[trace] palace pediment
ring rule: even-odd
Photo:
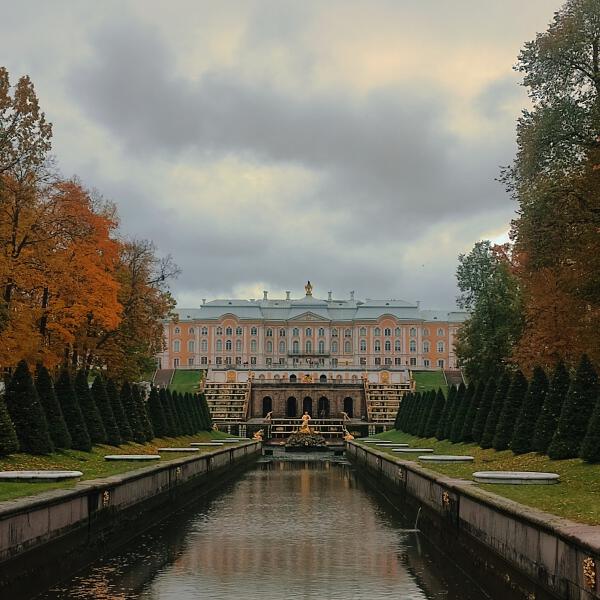
[[[289,322],[330,322],[330,319],[324,316],[320,315],[315,312],[311,311],[306,311],[290,317],[286,320]]]

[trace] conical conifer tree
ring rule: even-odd
[[[175,425],[175,431],[174,435],[178,436],[182,435],[183,431],[182,419],[181,419],[179,403],[179,395],[176,390],[171,392],[169,391],[171,408]]]
[[[109,379],[106,384],[106,390],[120,436],[123,441],[133,441],[133,433],[126,415],[121,401],[119,389],[113,380]]]
[[[531,381],[528,387],[527,393],[519,414],[510,447],[515,454],[524,454],[532,451],[533,433],[534,429],[546,397],[549,383],[544,370],[539,366],[534,369]]]
[[[78,450],[89,452],[92,448],[92,444],[87,429],[78,401],[69,372],[65,369],[61,373],[55,384],[55,391],[61,407],[72,441],[72,448]]]
[[[40,403],[27,363],[23,359],[18,365],[6,388],[5,397],[6,405],[17,435],[21,451],[33,454],[48,454],[52,452],[53,448],[44,411]]]
[[[82,369],[76,374],[74,385],[77,397],[86,425],[92,444],[104,444],[107,440],[107,434],[97,406],[91,394],[88,382],[87,373]]]
[[[492,406],[496,390],[496,381],[492,378],[486,383],[482,398],[476,413],[471,433],[472,440],[476,443],[480,443],[482,438],[487,418]]]
[[[493,441],[493,448],[499,451],[508,449],[514,434],[516,422],[522,407],[527,391],[528,383],[522,372],[519,370],[514,374],[501,412]]]
[[[119,446],[123,441],[120,434],[112,408],[111,402],[108,395],[102,376],[98,374],[94,381],[91,390],[91,394],[100,414],[106,433],[106,439],[108,444],[115,446]]]
[[[47,368],[39,362],[36,368],[36,377],[35,384],[39,399],[45,413],[51,439],[55,448],[69,449],[72,445],[71,437],[55,392],[53,383]]]
[[[159,396],[165,419],[166,429],[165,436],[170,437],[174,437],[176,434],[176,424],[175,422],[170,399],[168,395],[168,390],[162,387],[159,392]]]
[[[403,397],[401,405],[401,412],[399,426],[399,430],[404,432],[407,431],[406,426],[410,419],[410,415],[411,415],[414,408],[414,395],[411,391]]]
[[[445,406],[446,399],[442,390],[439,388],[436,393],[432,403],[432,407],[430,411],[424,433],[425,437],[429,438],[434,437]]]
[[[132,385],[132,393],[138,412],[140,422],[146,441],[151,441],[154,437],[154,433],[147,410],[146,403],[143,390],[138,385]]]
[[[461,382],[457,389],[456,395],[452,404],[449,411],[444,434],[444,439],[451,439],[451,434],[454,422],[458,411],[464,398],[466,391],[466,386]]]
[[[4,456],[18,452],[19,448],[19,444],[17,434],[5,403],[4,396],[0,394],[0,456]]]
[[[420,419],[422,415],[424,409],[423,398],[423,392],[416,392],[414,398],[415,404],[408,423],[407,422],[407,426],[406,431],[412,435],[416,435],[420,423]]]
[[[473,441],[472,434],[472,430],[474,422],[479,406],[481,402],[485,385],[481,382],[474,385],[474,390],[467,407],[462,429],[460,436],[460,441],[464,443],[469,443]]]
[[[600,396],[597,401],[584,439],[581,446],[580,455],[586,462],[592,463],[596,463],[600,462]]]
[[[161,401],[160,402],[159,392],[156,387],[152,387],[147,404],[148,412],[154,430],[155,436],[160,438],[168,436],[168,429]]]
[[[138,411],[138,407],[132,393],[132,388],[129,382],[125,382],[121,388],[120,397],[127,419],[132,431],[132,438],[135,442],[144,444],[146,441],[146,436],[139,417]]]
[[[456,397],[457,389],[455,385],[450,385],[448,392],[448,396],[445,403],[444,407],[436,432],[435,437],[439,440],[445,439],[445,432],[447,427],[448,421],[449,416],[452,410],[452,407]]]
[[[424,408],[421,415],[419,419],[419,423],[417,431],[417,435],[420,437],[425,437],[425,431],[429,416],[431,412],[433,405],[433,399],[435,396],[432,397],[432,391],[427,391],[423,397]]]
[[[450,439],[453,443],[457,443],[461,442],[461,437],[466,417],[475,389],[475,384],[471,382],[466,389],[461,401],[457,408],[450,435]]]
[[[202,393],[200,396],[201,402],[202,411],[204,415],[204,425],[206,431],[211,431],[213,423],[209,407],[206,398],[205,394]]]
[[[553,459],[564,459],[578,457],[583,439],[586,435],[590,419],[594,410],[598,396],[598,377],[586,354],[582,357],[562,408],[556,431],[548,450],[548,456]]]
[[[504,373],[501,377],[498,383],[492,404],[488,413],[483,433],[480,444],[480,447],[484,449],[491,448],[500,416],[511,381],[509,373]]]
[[[570,385],[570,377],[564,363],[561,360],[557,365],[552,376],[542,409],[535,425],[535,429],[532,444],[532,449],[538,453],[546,454],[557,427],[561,411],[562,406],[566,398]]]

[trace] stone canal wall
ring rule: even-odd
[[[179,506],[189,503],[215,489],[260,455],[261,446],[259,442],[249,441],[239,445],[223,448],[196,456],[185,457],[102,479],[81,482],[71,489],[59,489],[12,501],[0,502],[0,598],[27,596],[60,578],[64,578],[102,553],[126,541],[171,513]]]
[[[503,587],[508,595],[535,600],[543,598],[558,598],[568,600],[589,600],[600,598],[600,527],[580,524],[531,508],[488,492],[467,481],[453,479],[423,468],[411,461],[403,461],[372,448],[367,448],[354,442],[347,442],[347,457],[373,481],[374,485],[400,508],[409,509],[413,516],[418,507],[423,508],[418,527],[452,558],[461,558],[466,571],[485,588],[498,590]]]

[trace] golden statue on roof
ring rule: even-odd
[[[310,282],[309,280],[305,286],[305,290],[306,296],[312,296],[312,293],[313,287]]]

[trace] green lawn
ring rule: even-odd
[[[147,444],[128,443],[118,447],[103,445],[94,446],[91,453],[73,450],[65,450],[46,456],[37,456],[25,454],[15,454],[8,457],[0,458],[0,470],[47,470],[51,469],[76,470],[83,472],[82,480],[94,479],[109,476],[144,467],[154,463],[118,462],[106,462],[103,457],[108,454],[156,454],[156,447],[187,447],[190,442],[215,440],[229,436],[221,432],[202,432],[196,435],[172,438],[156,439]],[[31,495],[51,489],[75,487],[75,482],[43,483],[0,483],[0,501]],[[189,454],[174,453],[161,458],[161,462],[177,459]],[[199,452],[189,453],[195,455],[213,450],[218,447],[204,447]]]
[[[554,461],[543,455],[532,453],[517,456],[510,451],[483,450],[474,444],[453,444],[447,441],[438,442],[435,438],[427,439],[419,438],[394,430],[375,436],[382,439],[398,442],[405,442],[415,447],[431,447],[438,454],[472,455],[475,459],[473,463],[449,464],[419,462],[415,456],[409,455],[403,459],[415,460],[423,467],[449,476],[472,480],[472,472],[484,470],[507,470],[552,472],[560,474],[560,483],[553,485],[512,485],[478,484],[482,488],[526,505],[538,508],[547,512],[584,523],[596,525],[600,525],[600,464],[592,465],[585,463],[580,459]],[[393,452],[382,447],[376,448],[395,456]]]
[[[442,371],[412,371],[412,376],[416,383],[416,392],[428,391],[433,389],[436,390],[441,387],[445,394],[447,391],[447,385]]]
[[[173,376],[172,383],[168,386],[171,390],[183,393],[188,392],[194,393],[199,391],[199,387],[204,371],[200,370],[176,370]]]

